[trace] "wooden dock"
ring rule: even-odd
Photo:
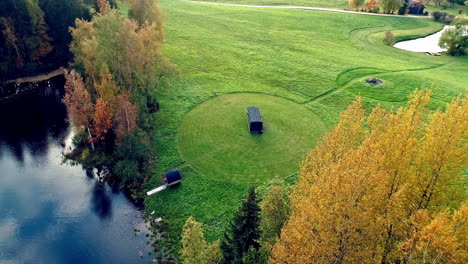
[[[163,185],[159,187],[147,192],[148,197],[149,196],[153,194],[157,193],[166,189],[168,187],[165,185]]]

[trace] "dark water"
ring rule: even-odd
[[[65,121],[67,117],[66,109],[60,101],[63,91],[59,87],[64,81],[56,78],[50,87],[44,83],[42,88],[7,104],[0,104],[0,263],[148,263],[149,257],[144,234],[135,235],[134,227],[144,230],[144,224],[141,218],[142,209],[128,200],[124,193],[115,188],[98,183],[93,177],[88,177],[82,167],[62,163],[62,153],[65,144],[70,141],[70,129]],[[143,249],[145,258],[141,258],[139,251]]]

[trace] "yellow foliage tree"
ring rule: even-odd
[[[411,236],[407,240],[400,243],[401,259],[404,263],[414,263],[433,264],[440,263],[449,264],[447,263],[460,264],[465,263],[468,258],[468,205],[464,204],[460,210],[452,214],[445,212],[433,216],[426,210],[420,210],[410,219],[409,223]]]
[[[203,233],[203,229],[202,224],[196,221],[193,217],[189,217],[186,222],[184,226],[181,242],[182,244],[181,254],[183,258],[182,263],[187,264],[222,264],[222,253],[220,247],[220,243],[221,242],[217,241],[207,246]]]
[[[382,109],[377,106],[367,118],[359,99],[344,112],[339,123],[317,146],[307,157],[302,167],[300,180],[291,197],[291,215],[272,251],[271,263],[393,263],[401,258],[403,247],[398,245],[411,236],[412,232],[408,224],[409,219],[421,210],[427,210],[435,215],[443,208],[456,208],[467,198],[463,190],[461,171],[467,163],[466,149],[467,145],[468,111],[468,99],[458,98],[446,106],[445,111],[439,110],[430,115],[426,109],[430,96],[430,92],[416,91],[410,98],[407,107],[399,109],[395,112]],[[466,243],[466,239],[459,243]]]

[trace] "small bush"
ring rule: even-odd
[[[432,12],[433,19],[436,21],[441,22],[446,24],[450,24],[455,18],[457,16],[446,13],[448,12],[435,11],[436,12]]]
[[[439,11],[436,11],[432,12],[432,14],[434,21],[443,21],[447,15],[449,13]]]
[[[86,148],[82,151],[81,156],[81,160],[86,160],[88,159],[90,154],[89,149]]]
[[[455,20],[456,16],[454,15],[447,15],[445,18],[445,20],[443,22],[447,24],[450,24]]]
[[[440,2],[440,7],[444,10],[448,9],[450,5],[450,4],[446,2],[442,2],[441,4]]]
[[[429,14],[428,10],[427,12],[426,10],[424,13],[424,16],[428,16]]]
[[[393,33],[389,31],[388,30],[385,34],[385,41],[383,42],[389,46],[393,46],[395,43],[395,37]]]
[[[463,9],[461,8],[458,9],[458,14],[462,14],[463,13]]]

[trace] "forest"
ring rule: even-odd
[[[91,15],[89,5],[85,2],[77,0],[64,1],[50,0],[0,0],[0,44],[0,56],[2,59],[0,62],[0,79],[6,79],[21,76],[30,75],[53,70],[66,65],[72,57],[69,47],[71,40],[71,36],[69,32],[69,27],[74,25],[75,18],[90,19]]]

